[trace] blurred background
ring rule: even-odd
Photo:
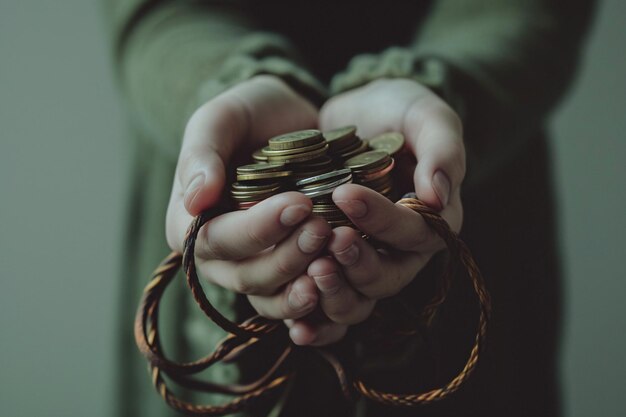
[[[118,276],[128,166],[124,113],[117,98],[101,10],[95,2],[72,0],[57,2],[0,0],[0,415],[10,417],[33,416],[113,416],[115,322],[120,284]],[[566,416],[625,416],[624,379],[626,372],[626,276],[625,270],[626,196],[626,2],[612,0],[601,2],[577,83],[552,119],[552,139],[559,206],[561,251],[566,274],[566,317],[562,361]]]

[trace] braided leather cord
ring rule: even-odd
[[[137,346],[149,362],[153,385],[168,405],[186,414],[197,416],[215,416],[235,413],[245,408],[251,401],[281,389],[292,378],[296,371],[290,358],[295,350],[279,321],[265,319],[257,315],[239,324],[231,322],[214,308],[202,290],[196,271],[194,259],[195,242],[199,231],[206,222],[223,212],[215,207],[197,216],[189,227],[185,241],[183,254],[174,252],[164,259],[154,272],[151,280],[144,290],[136,315],[134,329]],[[439,305],[444,301],[457,265],[462,265],[472,281],[480,306],[478,329],[468,360],[460,373],[444,386],[427,392],[412,394],[389,393],[370,388],[357,377],[351,381],[340,360],[325,348],[311,348],[329,363],[336,372],[342,391],[347,399],[353,399],[357,393],[380,403],[395,406],[414,406],[441,400],[457,390],[470,376],[477,364],[480,352],[485,343],[491,303],[483,278],[468,248],[457,236],[439,214],[415,198],[403,198],[398,203],[410,208],[420,214],[431,228],[444,240],[449,252],[448,264],[439,284],[436,294],[425,307],[422,314],[427,323],[431,322]],[[166,288],[173,279],[181,264],[187,278],[187,283],[196,302],[207,316],[229,334],[210,354],[193,362],[181,363],[166,358],[160,343],[158,329],[158,317],[159,303]],[[221,384],[195,379],[190,376],[199,372],[220,361],[229,362],[235,361],[240,354],[254,345],[265,341],[276,344],[280,340],[285,346],[283,352],[262,377],[246,385],[232,384]],[[219,405],[197,405],[179,399],[169,388],[165,376],[179,386],[198,391],[220,393],[236,396],[233,400]]]

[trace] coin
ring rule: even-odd
[[[376,171],[369,173],[361,173],[355,174],[360,180],[367,181],[372,181],[385,176],[389,174],[393,169],[395,165],[395,162],[393,158],[391,158],[391,161],[384,167]]]
[[[275,162],[281,162],[286,164],[290,164],[308,161],[311,160],[316,159],[326,154],[328,147],[326,143],[322,147],[315,150],[304,153],[291,154],[287,155],[268,155],[268,160],[270,163]]]
[[[309,197],[313,201],[312,213],[328,222],[331,227],[347,226],[355,227],[345,213],[338,208],[332,199],[332,193],[340,185],[352,182],[368,187],[390,198],[393,190],[391,173],[395,165],[394,159],[387,152],[396,152],[402,135],[389,133],[372,138],[376,150],[368,152],[370,146],[356,135],[356,128],[351,125],[322,134],[317,130],[312,129],[288,133],[271,138],[267,146],[254,152],[252,158],[259,163],[240,166],[236,170],[237,181],[231,185],[230,196],[236,207],[241,210],[246,210],[267,198],[288,190],[296,190]]]
[[[275,193],[281,189],[280,185],[278,186],[263,190],[246,190],[242,191],[242,190],[231,189],[231,195],[235,198],[242,196],[254,196],[259,195],[270,194]]]
[[[292,173],[292,171],[275,171],[271,172],[250,173],[242,174],[237,174],[237,180],[240,181],[261,180],[266,179],[280,178],[289,177]]]
[[[282,150],[314,145],[324,140],[320,131],[315,129],[310,129],[306,130],[302,130],[288,133],[273,137],[268,141],[270,149],[277,150]]]
[[[351,174],[351,170],[348,168],[343,168],[345,169],[335,170],[319,175],[303,179],[295,183],[297,187],[303,186],[315,183],[337,177],[340,177]]]
[[[267,156],[262,153],[262,149],[258,149],[252,154],[252,158],[256,161],[261,162],[267,162],[268,158]]]
[[[405,138],[401,133],[397,132],[387,132],[370,139],[369,138],[368,144],[371,149],[376,150],[384,151],[391,155],[395,154],[403,148],[405,142]]]
[[[237,168],[237,174],[259,173],[264,172],[271,172],[280,171],[284,167],[284,163],[266,163],[260,162],[262,163],[250,164],[241,166]]]
[[[269,189],[280,188],[280,183],[276,182],[271,182],[259,184],[255,184],[248,182],[234,182],[231,186],[232,189],[238,191],[254,192],[255,191],[264,191]]]
[[[350,175],[328,184],[324,184],[317,187],[313,187],[305,190],[301,190],[302,193],[310,198],[312,198],[330,194],[334,191],[334,189],[343,184],[348,183],[352,181],[352,176]]]
[[[344,147],[358,140],[356,136],[356,126],[351,125],[323,133],[323,136],[329,145],[331,149],[339,149]]]
[[[280,150],[274,150],[267,146],[261,149],[262,154],[269,157],[291,155],[311,152],[316,151],[322,148],[328,147],[324,142],[321,142],[308,146],[299,147],[290,149]]]
[[[390,157],[388,153],[383,151],[369,151],[364,153],[357,155],[351,158],[345,162],[345,166],[353,170],[362,169],[375,166],[379,164],[385,163]]]
[[[345,161],[368,150],[368,146],[367,142],[359,140],[354,147],[350,147],[349,149],[345,149],[337,152],[340,152],[338,156],[341,160]]]

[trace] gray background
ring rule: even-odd
[[[111,416],[114,387],[113,344],[119,285],[117,277],[128,159],[124,144],[124,117],[117,100],[101,14],[96,4],[78,0],[58,2],[0,0],[0,415],[5,416]],[[565,404],[568,416],[626,416],[624,396],[626,365],[626,317],[624,261],[626,257],[624,246],[626,192],[624,187],[626,150],[626,49],[626,2],[615,0],[602,3],[578,82],[553,120],[553,140],[560,212],[561,240],[567,279],[567,315],[563,354]]]

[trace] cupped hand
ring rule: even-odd
[[[305,272],[310,262],[318,256],[332,232],[326,221],[310,216],[312,204],[310,200],[300,193],[291,192],[277,195],[261,202],[248,210],[227,213],[210,220],[199,232],[196,244],[196,264],[199,275],[210,282],[232,291],[247,295],[254,308],[263,316],[276,319],[298,318],[313,310],[318,302],[318,293],[313,281]],[[190,119],[186,127],[177,166],[166,218],[166,232],[168,243],[173,250],[182,251],[186,231],[194,216],[218,203],[225,184],[227,166],[265,144],[269,137],[291,131],[316,127],[318,118],[317,109],[309,102],[298,95],[279,79],[271,76],[258,76],[238,85],[200,107]]]
[[[351,184],[338,187],[333,194],[333,201],[351,220],[358,229],[383,245],[385,249],[377,249],[353,229],[346,227],[335,228],[327,248],[331,257],[322,257],[312,262],[308,271],[320,292],[319,303],[328,320],[314,323],[305,318],[288,322],[290,333],[296,343],[317,345],[331,343],[342,337],[349,325],[365,320],[374,308],[376,300],[395,295],[410,283],[436,252],[443,248],[443,242],[426,224],[420,215],[401,205],[393,203],[378,193],[358,185]],[[402,79],[376,81],[332,98],[320,111],[320,126],[323,131],[351,124],[357,125],[359,135],[366,138],[390,131],[404,133],[407,148],[415,157],[417,164],[411,167],[403,166],[395,167],[402,172],[410,172],[417,197],[432,208],[437,209],[453,230],[460,231],[463,216],[460,189],[465,173],[465,153],[460,119],[450,107],[430,90],[414,81]]]

